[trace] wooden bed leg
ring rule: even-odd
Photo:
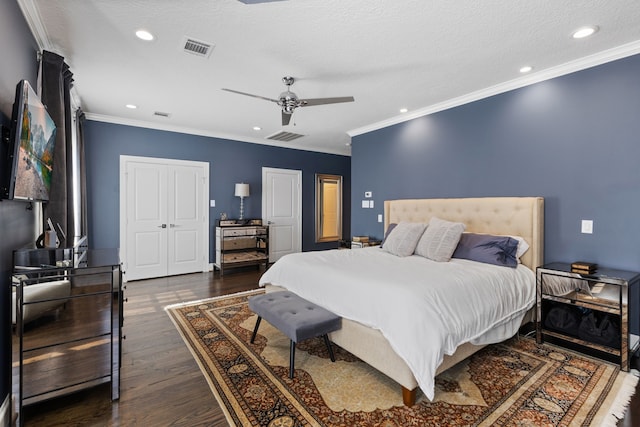
[[[409,407],[413,406],[416,402],[416,397],[418,388],[417,387],[411,390],[408,389],[403,386],[402,387],[402,391],[403,401],[404,405]]]

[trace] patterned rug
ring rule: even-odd
[[[410,408],[403,405],[399,385],[344,350],[334,345],[336,362],[331,363],[322,338],[297,343],[295,379],[288,379],[289,339],[263,320],[254,344],[248,344],[257,317],[248,309],[247,297],[263,291],[252,291],[239,294],[167,307],[167,311],[199,365],[225,414],[230,425],[282,427],[305,426],[374,426],[378,427],[413,426],[549,426],[616,425],[617,418],[623,414],[637,382],[637,375],[622,372],[614,365],[548,345],[537,345],[533,339],[521,338],[489,346],[437,377],[435,398],[432,402],[419,395],[418,403]]]

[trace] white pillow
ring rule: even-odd
[[[518,245],[517,249],[516,258],[519,260],[522,256],[529,248],[530,247],[528,243],[527,243],[525,239],[519,236],[510,236],[518,241]]]
[[[418,243],[415,250],[416,254],[438,262],[448,262],[451,258],[466,227],[463,223],[457,223],[444,220],[436,217],[432,217],[426,229]]]
[[[399,222],[387,237],[384,242],[382,249],[396,256],[405,257],[413,254],[417,244],[427,225],[423,223],[419,223]]]

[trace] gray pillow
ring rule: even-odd
[[[417,243],[426,228],[426,224],[422,223],[399,222],[386,238],[384,242],[383,250],[397,256],[404,257],[409,256],[413,254]]]
[[[456,223],[440,219],[436,217],[432,217],[425,232],[420,239],[415,250],[416,254],[438,262],[448,262],[451,258],[466,227],[463,223]]]

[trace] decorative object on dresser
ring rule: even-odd
[[[575,272],[573,264],[557,263],[550,263],[537,268],[537,312],[536,333],[538,344],[548,340],[569,346],[620,364],[622,371],[628,371],[631,356],[640,348],[640,336],[631,333],[629,319],[638,317],[640,302],[631,303],[632,290],[640,285],[640,273],[599,267],[596,272],[581,275]]]
[[[245,197],[249,197],[250,193],[249,184],[243,183],[236,183],[235,186],[235,195],[236,197],[240,197],[240,215],[238,219],[243,220],[244,210],[243,202]]]
[[[380,240],[372,239],[368,236],[353,236],[350,246],[352,249],[372,246],[376,246],[380,244]]]
[[[598,265],[595,263],[580,261],[575,261],[571,265],[572,272],[582,274],[592,274],[596,272]]]
[[[216,229],[216,250],[215,267],[219,269],[221,275],[224,275],[226,269],[247,266],[264,264],[266,270],[269,260],[269,226],[263,226],[261,219],[227,219],[223,220],[219,220]]]

